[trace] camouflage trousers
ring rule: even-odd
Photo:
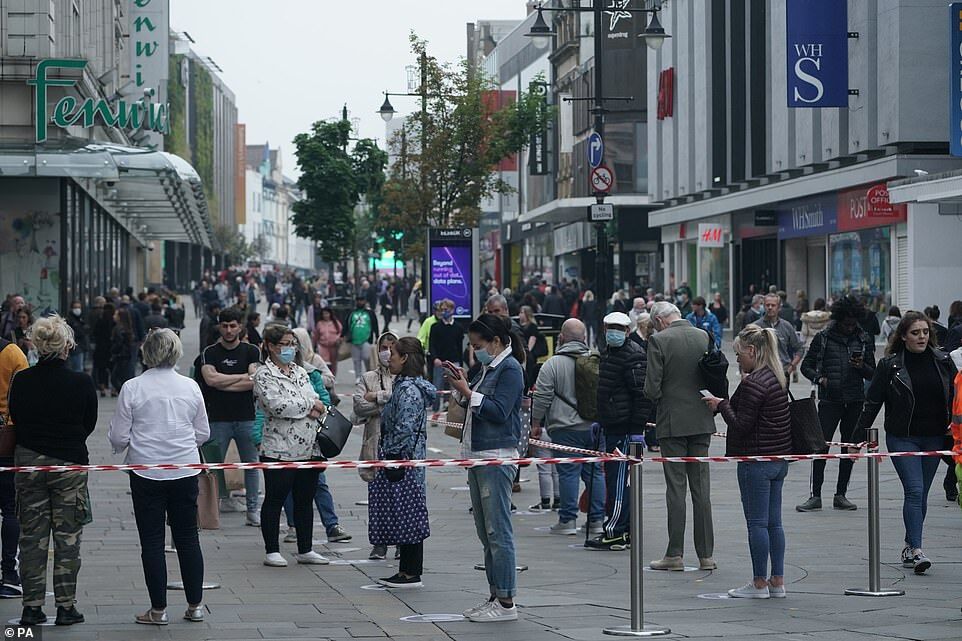
[[[86,472],[17,472],[16,476],[17,510],[21,528],[20,545],[20,563],[24,606],[42,606],[45,601],[47,566],[51,534],[54,546],[53,584],[56,606],[70,607],[76,600],[77,578],[81,566],[80,549],[82,529],[89,520],[90,511]],[[33,465],[58,465],[66,462],[40,454],[18,445],[14,453],[16,466]]]

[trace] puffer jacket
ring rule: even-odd
[[[729,401],[724,399],[719,405],[719,410],[728,427],[726,443],[726,456],[785,455],[792,453],[792,440],[788,396],[786,391],[781,387],[775,374],[767,367],[756,371],[745,377]]]
[[[910,436],[909,431],[915,408],[915,397],[910,377],[905,365],[904,350],[885,357],[880,361],[866,395],[865,403],[858,424],[859,433],[871,426],[884,403],[885,409],[884,429],[887,434],[900,437]],[[929,346],[928,351],[932,355],[941,379],[946,406],[946,417],[952,417],[952,406],[954,398],[954,388],[953,384],[957,371],[956,367],[950,356],[940,349]]]
[[[647,422],[653,420],[653,404],[644,394],[645,379],[647,372],[647,355],[645,349],[634,341],[629,340],[621,347],[608,349],[602,357],[599,370],[598,396],[597,400],[599,421],[607,435],[644,434]]]
[[[847,337],[837,330],[834,321],[827,329],[817,334],[811,344],[801,365],[801,373],[819,388],[819,400],[844,403],[856,403],[864,400],[864,380],[871,380],[875,370],[874,342],[868,334],[861,330]],[[861,370],[854,369],[851,364],[851,353],[862,350],[863,356],[863,364]],[[817,384],[823,376],[828,382],[824,385]]]

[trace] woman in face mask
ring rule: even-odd
[[[70,313],[66,318],[67,323],[73,331],[76,345],[70,352],[67,361],[68,367],[75,372],[85,372],[85,358],[86,354],[89,350],[89,329],[84,321],[83,314],[82,304],[80,300],[74,300],[72,304]]]
[[[264,329],[262,352],[264,363],[253,375],[255,398],[265,414],[260,461],[297,461],[318,460],[320,456],[316,441],[316,427],[328,410],[312,385],[307,371],[301,366],[298,340],[288,325],[272,324]],[[265,497],[261,513],[261,528],[267,554],[263,564],[274,567],[286,567],[288,562],[279,552],[279,521],[281,509],[288,494],[293,494],[293,520],[296,528],[298,552],[293,557],[300,564],[328,564],[328,559],[312,551],[313,503],[320,471],[316,469],[264,470]]]

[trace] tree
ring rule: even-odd
[[[215,223],[213,231],[216,244],[223,253],[229,256],[233,264],[241,264],[253,257],[261,254],[260,249],[264,240],[263,235],[252,244],[247,243],[246,238],[233,226]]]
[[[427,109],[411,115],[390,142],[392,151],[397,157],[383,191],[384,201],[378,211],[378,229],[386,239],[390,237],[395,250],[402,248],[408,257],[423,252],[423,233],[426,227],[475,226],[479,218],[481,201],[495,194],[511,193],[511,187],[503,182],[494,171],[499,162],[521,151],[535,134],[542,133],[548,125],[549,115],[544,108],[542,96],[534,92],[522,92],[512,104],[502,104],[503,95],[492,81],[472,68],[469,61],[463,60],[454,68],[426,55],[426,77]],[[427,42],[411,34],[411,51],[420,58],[426,52]]]
[[[379,202],[387,156],[371,139],[359,140],[350,155],[346,150],[351,128],[350,121],[316,121],[309,133],[298,134],[294,140],[298,164],[302,172],[297,184],[304,198],[294,204],[291,220],[298,236],[318,241],[318,252],[326,262],[344,261],[356,251],[356,231],[355,208],[362,196]]]

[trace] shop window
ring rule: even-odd
[[[884,314],[892,303],[891,262],[891,227],[880,228],[830,235],[830,295],[834,300],[848,294],[860,297],[865,301],[867,307],[877,314]]]

